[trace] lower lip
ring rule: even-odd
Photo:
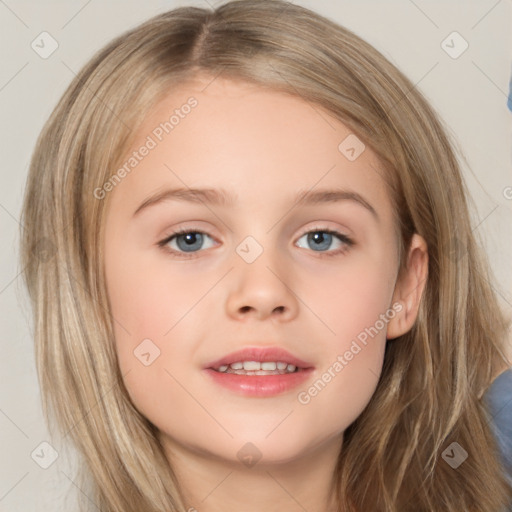
[[[218,384],[241,395],[259,397],[266,397],[278,395],[287,392],[305,382],[313,372],[313,368],[304,369],[298,372],[279,375],[240,375],[216,371],[210,368],[204,371]]]

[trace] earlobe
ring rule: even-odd
[[[428,248],[426,242],[419,234],[415,233],[412,238],[407,258],[407,265],[405,271],[397,279],[393,296],[392,304],[399,303],[401,307],[397,313],[389,322],[387,326],[387,339],[394,339],[408,332],[412,328],[417,317],[421,300],[428,276]]]

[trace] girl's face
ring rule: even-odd
[[[386,340],[401,314],[395,288],[398,266],[397,240],[390,201],[376,156],[342,124],[318,106],[294,97],[237,81],[207,77],[173,89],[137,129],[136,143],[126,155],[126,167],[94,194],[99,198],[110,194],[104,239],[107,289],[115,328],[117,354],[126,387],[137,409],[158,428],[168,453],[192,453],[231,461],[286,462],[325,448],[335,457],[345,429],[358,417],[374,393],[381,371]],[[229,377],[208,368],[211,363],[243,348],[283,348],[311,368],[302,375],[282,377],[239,376],[233,387],[225,385]],[[297,202],[302,193],[309,193],[310,201]],[[242,355],[234,360],[248,361],[256,358]],[[279,379],[283,388],[267,388]],[[271,361],[281,362],[285,357],[271,356]],[[173,237],[177,229],[189,233]]]

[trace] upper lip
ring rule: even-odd
[[[278,347],[247,347],[231,353],[217,360],[210,362],[204,367],[216,369],[224,365],[228,365],[235,362],[252,361],[267,362],[271,361],[280,362],[285,362],[289,364],[292,364],[300,368],[313,368],[312,364],[293,355],[285,349]]]

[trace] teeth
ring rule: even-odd
[[[293,373],[299,369],[295,365],[284,362],[268,362],[248,361],[236,362],[229,365],[222,365],[216,370],[220,372],[234,373],[244,375],[269,375],[276,374]]]
[[[243,369],[247,371],[258,370],[258,371],[261,370],[261,364],[260,362],[252,361],[247,361],[243,363]]]

